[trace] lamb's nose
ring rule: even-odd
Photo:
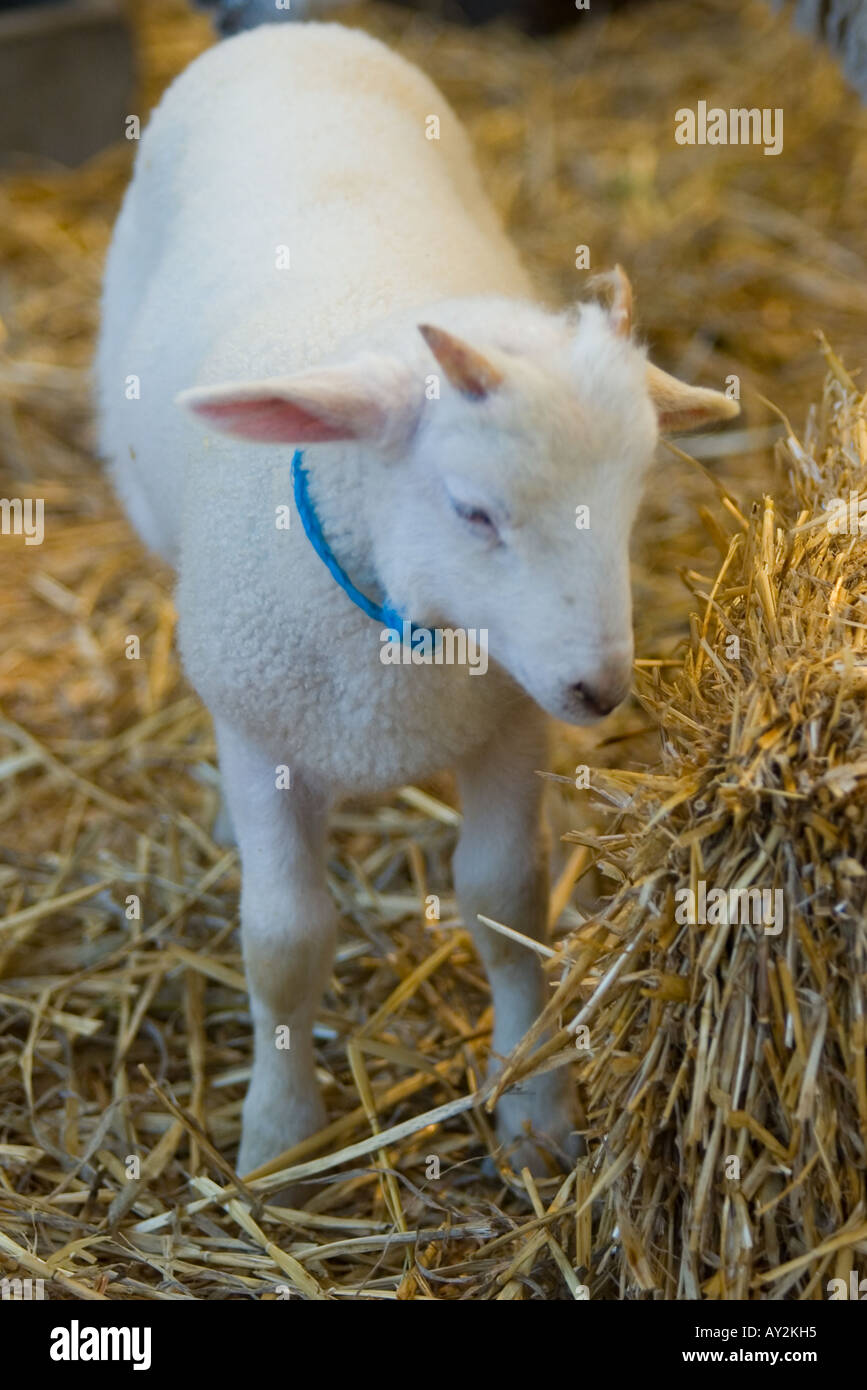
[[[604,717],[617,707],[625,698],[628,693],[629,684],[621,678],[606,679],[593,684],[583,681],[575,683],[571,688],[574,695],[578,697],[590,711],[600,717]]]

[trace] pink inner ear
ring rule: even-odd
[[[192,407],[196,414],[210,421],[223,432],[256,442],[309,443],[332,441],[356,437],[347,426],[329,422],[291,402],[277,396],[264,396],[256,399],[240,399],[198,403]]]

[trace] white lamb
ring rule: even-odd
[[[478,923],[480,912],[538,940],[546,933],[547,878],[540,805],[548,715],[583,724],[608,713],[629,691],[632,653],[628,544],[643,477],[659,433],[735,415],[738,406],[718,392],[688,387],[650,366],[630,335],[628,282],[616,278],[614,305],[552,313],[534,303],[531,283],[483,193],[466,136],[440,92],[417,70],[371,37],[333,25],[270,25],[209,49],[172,85],[144,136],[108,258],[98,370],[103,447],[132,520],[144,541],[177,568],[180,646],[187,673],[214,716],[222,779],[241,854],[243,943],[255,1031],[255,1063],[244,1109],[239,1171],[248,1172],[322,1127],[325,1117],[315,1078],[312,1027],[331,963],[337,923],[324,876],[328,811],[338,799],[456,769],[464,819],[453,868],[459,901],[489,975],[495,1010],[492,1065],[518,1043],[546,1002],[537,954]],[[507,1093],[498,1108],[498,1133],[537,1169],[544,1156],[531,1137],[571,1150],[573,1113],[563,1068]],[[382,624],[355,603],[351,590],[424,628],[487,631],[490,669],[440,662],[383,664]],[[304,449],[312,536],[319,525],[328,568],[293,510],[285,530],[295,447]],[[277,1029],[290,1026],[291,1048],[277,1047]]]

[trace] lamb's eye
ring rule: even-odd
[[[496,535],[496,526],[489,514],[483,508],[470,504],[464,503],[452,498],[452,505],[457,515],[464,521],[475,529]]]

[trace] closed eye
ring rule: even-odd
[[[450,499],[454,510],[458,517],[478,532],[494,536],[498,535],[497,528],[489,513],[481,507],[459,501],[452,497]]]

